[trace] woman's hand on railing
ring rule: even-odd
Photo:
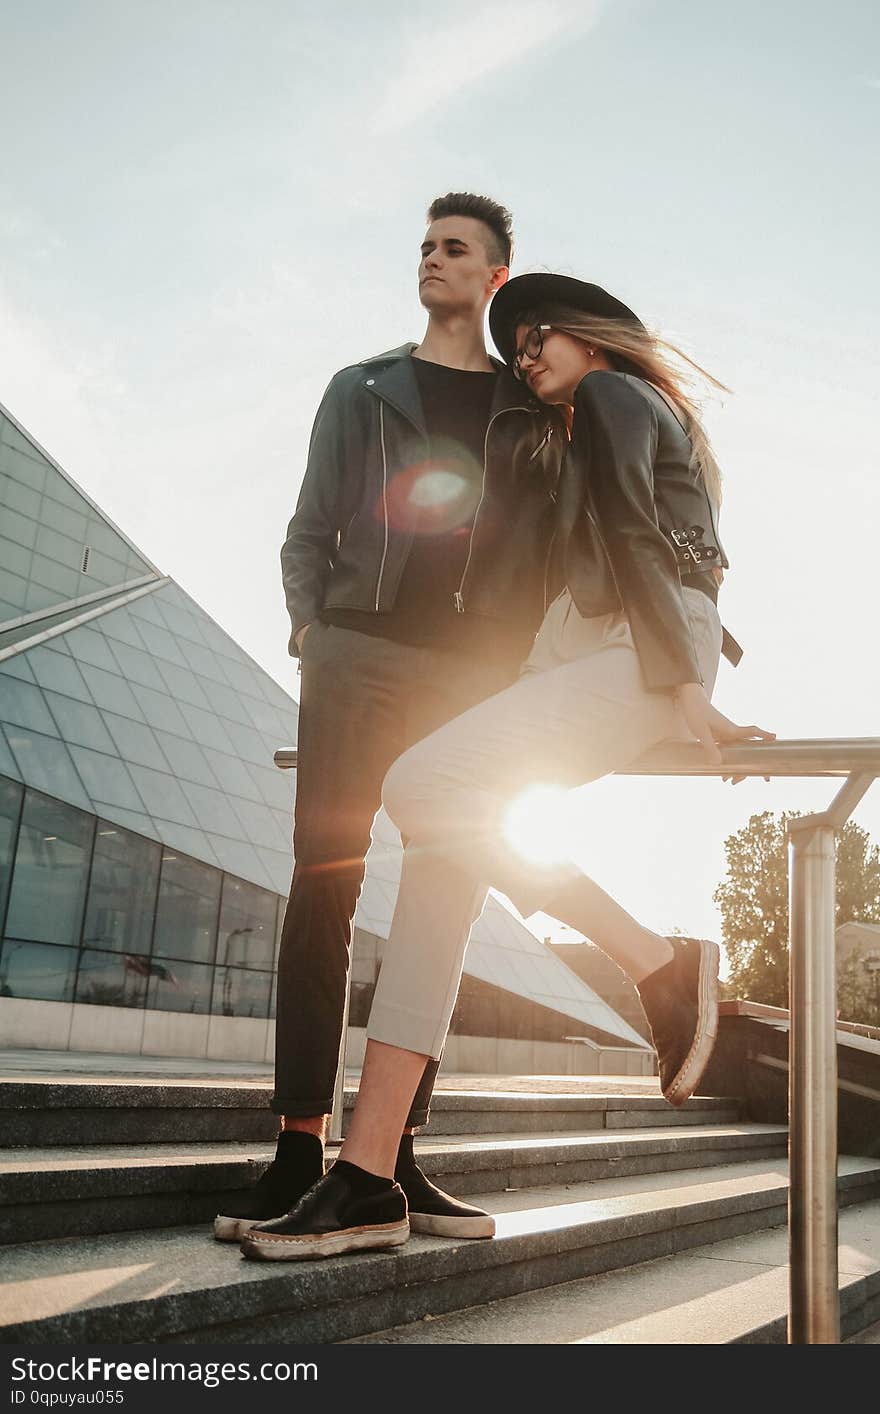
[[[717,766],[723,764],[719,744],[748,741],[774,741],[777,735],[753,724],[746,726],[736,724],[715,708],[709,700],[701,683],[682,684],[677,691],[677,700],[689,729],[700,742],[710,764]],[[736,785],[746,777],[722,777]]]

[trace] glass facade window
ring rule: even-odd
[[[69,1002],[73,997],[78,955],[77,948],[57,946],[6,939],[0,953],[0,997],[10,997]]]
[[[85,812],[35,792],[27,791],[22,814],[16,858],[14,863],[5,931],[6,936],[14,939],[67,944],[79,943],[95,819]]]
[[[62,792],[65,800],[81,806],[88,812],[91,804],[73,765],[67,746],[61,740],[4,723],[5,738],[14,758],[21,779],[36,790],[52,795],[57,791]]]
[[[0,775],[0,996],[16,997],[264,1019],[274,1013],[275,967],[286,898],[176,852],[114,821],[97,818]]]
[[[275,937],[277,921],[277,896],[257,886],[230,875],[224,875],[217,953],[218,964],[246,967],[250,969],[271,970],[273,965]]]
[[[211,1010],[213,967],[177,961],[161,962],[154,958],[150,963],[147,1006],[156,1009],[197,1014],[208,1014]]]
[[[215,1015],[248,1017],[265,1019],[268,1014],[271,992],[272,977],[270,973],[258,973],[245,968],[227,967],[217,967],[215,971],[213,999],[211,1009]]]
[[[351,960],[351,983],[349,1007],[349,1025],[356,1027],[366,1027],[368,1021],[380,968],[382,939],[358,926],[354,930]]]
[[[0,777],[0,929],[4,918],[14,855],[23,793],[23,787],[4,777]]]
[[[57,737],[58,730],[38,687],[0,672],[0,719],[7,723]]]
[[[109,953],[86,948],[81,953],[74,1000],[81,1003],[142,1008],[145,1004],[150,966],[150,960],[134,953]]]
[[[0,647],[14,654],[0,663],[0,985],[8,997],[208,1013],[214,1001],[228,1015],[266,1018],[269,1010],[280,898],[289,884],[289,831],[277,811],[289,812],[292,781],[276,796],[269,740],[252,726],[255,712],[265,730],[280,699],[295,717],[295,705],[181,589],[161,578],[103,515],[0,409]],[[227,715],[246,736],[249,754],[264,769],[261,783],[240,759],[242,750],[223,725]],[[143,579],[147,592],[127,603],[116,602],[121,589]],[[92,608],[98,615],[81,624],[79,611]]]
[[[222,877],[219,871],[188,857],[167,849],[163,852],[153,951],[156,956],[207,962],[213,962],[216,944]],[[177,1010],[190,1008],[172,1007]]]
[[[277,912],[274,955],[274,963],[276,968],[280,951],[282,932],[286,909],[287,900],[279,896],[277,899]]]
[[[32,668],[36,679],[42,688],[82,703],[90,704],[91,700],[82,676],[72,658],[56,647],[57,639],[43,646],[32,649],[27,656],[27,661]],[[38,625],[41,630],[48,626],[42,619]],[[65,731],[65,724],[59,724],[63,736]]]
[[[150,950],[161,855],[161,846],[110,822],[98,820],[83,934],[83,946],[136,955],[148,954]]]

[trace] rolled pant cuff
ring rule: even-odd
[[[275,1114],[299,1118],[310,1118],[330,1114],[332,1110],[332,1097],[315,1100],[301,1100],[275,1092],[269,1102],[269,1108]]]
[[[367,1028],[367,1039],[376,1041],[427,1056],[435,1061],[440,1059],[446,1037],[446,1027],[435,1017],[427,1017],[374,1000]]]
[[[269,1106],[271,1111],[277,1115],[304,1118],[332,1114],[332,1103],[328,1103],[326,1107],[316,1108],[308,1107],[312,1102],[304,1102],[293,1100],[279,1099],[273,1096]],[[427,1125],[430,1111],[426,1105],[421,1108],[411,1110],[405,1122],[405,1128],[419,1128]]]

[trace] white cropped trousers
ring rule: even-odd
[[[571,863],[547,867],[524,860],[503,838],[504,815],[518,794],[534,783],[574,788],[628,765],[652,745],[668,739],[692,739],[672,695],[645,689],[628,620],[623,612],[583,620],[565,590],[549,608],[518,682],[459,716],[405,752],[388,771],[382,793],[385,808],[407,842],[397,903],[367,1028],[369,1038],[433,1057],[441,1056],[458,991],[470,928],[481,913],[489,886],[508,896],[524,917],[551,904],[554,893],[584,875]],[[697,589],[683,587],[697,658],[708,695],[714,687],[723,635],[716,605]]]

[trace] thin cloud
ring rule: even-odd
[[[386,133],[403,128],[463,90],[518,63],[565,35],[582,34],[596,25],[607,0],[583,0],[577,4],[564,0],[540,4],[530,0],[508,3],[490,0],[482,5],[457,12],[453,21],[424,24],[409,34],[393,68],[398,75],[386,85],[383,99],[373,122],[374,133]]]
[[[62,251],[66,245],[59,233],[33,212],[22,206],[7,187],[0,185],[0,242],[9,242],[22,251],[26,251],[29,259],[35,261]]]
[[[88,466],[97,453],[98,433],[124,418],[128,390],[113,338],[90,342],[84,335],[73,340],[60,325],[50,325],[13,300],[4,284],[0,281],[0,385],[2,400],[11,413],[76,476],[78,467]]]

